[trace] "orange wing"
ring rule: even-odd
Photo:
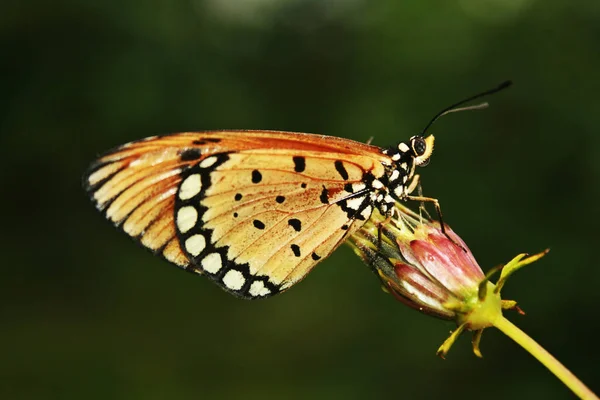
[[[150,250],[186,270],[206,274],[227,291],[247,299],[270,296],[288,288],[300,280],[322,259],[331,253],[347,236],[360,227],[372,212],[370,193],[363,190],[366,177],[381,177],[390,160],[379,148],[348,140],[320,135],[269,131],[217,131],[213,132],[187,133],[149,138],[121,146],[98,159],[91,167],[83,182],[97,207],[109,220]]]

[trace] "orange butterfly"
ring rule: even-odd
[[[417,135],[397,146],[385,149],[349,140],[321,135],[274,131],[210,131],[152,137],[120,146],[101,157],[92,165],[84,178],[84,186],[96,206],[109,220],[147,248],[183,269],[206,275],[227,291],[240,297],[252,299],[272,296],[287,289],[305,277],[311,269],[365,223],[375,209],[388,216],[396,201],[409,199],[436,200],[409,196],[419,182],[414,168],[427,163],[433,150],[434,136]]]

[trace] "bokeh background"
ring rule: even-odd
[[[233,298],[205,279],[182,272],[144,251],[109,225],[92,207],[80,187],[81,174],[98,153],[118,144],[154,134],[224,128],[277,129],[330,134],[385,146],[412,136],[442,107],[511,78],[516,86],[489,99],[490,109],[447,116],[435,124],[436,148],[430,167],[421,170],[425,194],[439,198],[447,220],[469,245],[485,271],[519,253],[553,249],[547,257],[513,276],[504,297],[517,299],[528,315],[509,317],[554,354],[595,391],[600,392],[600,350],[598,346],[600,178],[600,1],[474,0],[413,2],[349,0],[28,1],[3,3],[0,19],[0,111],[1,248],[0,397],[4,399],[247,399],[482,398],[571,398],[571,393],[530,356],[497,331],[487,330],[482,341],[483,360],[473,357],[468,336],[462,338],[444,362],[434,352],[455,326],[411,311],[382,292],[375,277],[345,245],[300,284],[282,296],[250,303]]]

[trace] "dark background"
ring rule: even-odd
[[[447,221],[467,242],[485,271],[519,253],[553,249],[547,257],[511,278],[503,296],[518,300],[528,316],[509,316],[598,393],[600,386],[598,332],[600,133],[600,3],[596,1],[476,0],[413,2],[351,0],[291,1],[264,0],[38,1],[3,3],[0,19],[1,78],[0,139],[2,225],[0,359],[0,398],[111,399],[430,398],[571,398],[572,394],[534,359],[497,331],[487,330],[482,340],[483,361],[472,356],[468,334],[461,338],[444,362],[434,352],[455,325],[411,311],[382,292],[376,278],[345,245],[295,288],[268,301],[237,301],[204,278],[185,273],[150,255],[110,226],[92,207],[80,187],[81,174],[96,154],[123,142],[161,133],[226,128],[273,129],[325,133],[386,146],[414,135],[440,108],[510,78],[516,86],[491,98],[489,110],[454,114],[439,121],[431,131],[438,138],[430,167],[421,170],[425,194],[440,198]]]

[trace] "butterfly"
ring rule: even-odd
[[[415,167],[427,165],[433,150],[434,136],[420,134],[387,149],[346,139],[322,135],[278,131],[226,130],[221,131],[192,132],[150,137],[120,146],[99,157],[89,168],[83,179],[84,187],[97,209],[116,226],[152,252],[183,269],[207,276],[226,291],[241,298],[252,299],[269,297],[284,291],[304,278],[316,264],[325,258],[367,221],[375,210],[389,216],[397,200],[438,200],[411,195],[420,181]]]

